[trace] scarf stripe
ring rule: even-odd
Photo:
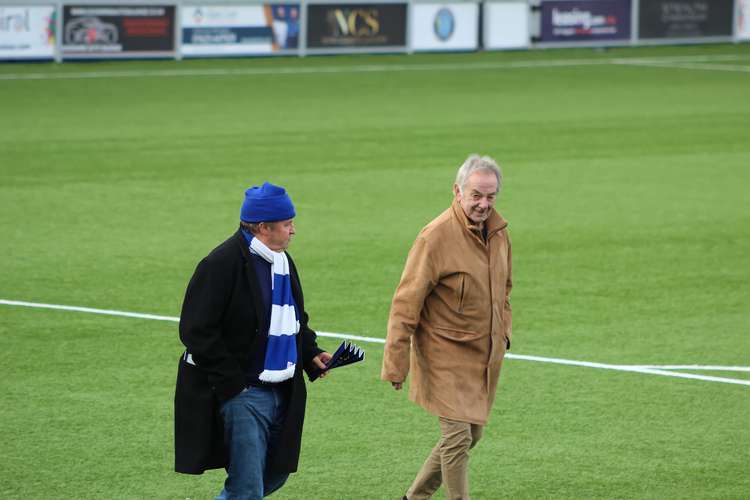
[[[284,380],[293,377],[295,364],[290,365],[286,358],[287,353],[291,350],[296,351],[296,337],[293,335],[283,335],[272,338],[269,335],[269,341],[267,346],[264,370],[259,378],[266,381],[276,381],[269,378],[276,373],[286,373],[290,368],[289,376],[280,380]],[[264,373],[267,375],[267,379],[262,378]]]
[[[273,335],[284,336],[294,336],[299,330],[299,323],[296,318],[296,313],[292,312],[295,306],[293,305],[284,305],[282,306],[273,304],[271,310],[271,317],[269,329],[269,337],[272,331],[276,333]]]
[[[286,305],[293,305],[297,308],[292,295],[291,283],[289,275],[280,275],[276,274],[273,275],[272,296],[272,304],[281,306]]]
[[[263,370],[259,376],[259,380],[266,382],[280,382],[292,378],[295,372],[297,357],[296,335],[299,331],[299,314],[292,293],[288,258],[284,252],[274,252],[254,236],[250,241],[250,250],[271,264],[272,284],[272,300],[270,322]]]

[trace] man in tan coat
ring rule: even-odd
[[[506,222],[493,207],[502,183],[501,172],[493,158],[471,155],[457,172],[453,204],[421,231],[411,249],[391,307],[381,378],[400,391],[411,367],[410,399],[439,418],[441,438],[431,452],[404,498],[411,500],[428,499],[443,484],[449,499],[469,499],[467,467],[470,450],[480,438],[492,407],[502,362],[511,340],[511,310],[509,299],[511,288],[511,249]]]

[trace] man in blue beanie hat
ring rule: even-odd
[[[303,370],[323,369],[331,356],[317,346],[315,332],[309,327],[299,277],[292,259],[285,251],[295,231],[293,220],[296,214],[293,203],[283,187],[267,183],[246,190],[240,213],[240,229],[199,263],[187,287],[179,324],[180,338],[186,348],[179,362],[175,400],[175,468],[178,473],[200,474],[209,469],[226,467],[227,477],[217,500],[260,499],[281,487],[291,473],[297,471],[306,398]]]

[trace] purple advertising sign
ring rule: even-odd
[[[541,42],[578,42],[612,40],[629,40],[631,36],[631,0],[543,0],[541,6]]]

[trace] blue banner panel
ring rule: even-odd
[[[224,28],[183,28],[183,39],[184,43],[193,44],[210,45],[225,44],[241,44],[263,42],[272,40],[273,34],[271,27],[253,27],[237,28],[228,27]]]
[[[610,41],[625,41],[631,38],[631,0],[548,0],[541,3],[541,42],[587,42]]]

